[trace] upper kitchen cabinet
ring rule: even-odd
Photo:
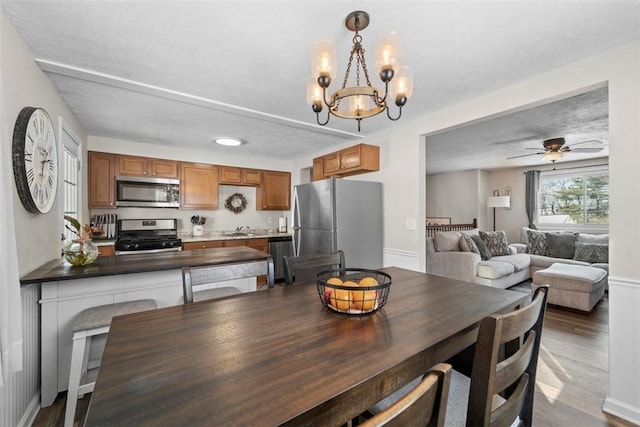
[[[291,185],[291,174],[288,172],[272,171],[261,171],[261,184],[256,191],[256,210],[290,210]]]
[[[118,175],[155,177],[168,178],[178,178],[178,162],[171,160],[122,155],[117,155],[118,169]]]
[[[218,188],[219,182],[219,167],[214,165],[195,163],[179,162],[180,188],[180,209],[218,209],[219,190]]]
[[[261,171],[256,169],[252,169],[228,166],[220,166],[220,184],[252,186],[257,186],[261,184]]]
[[[313,166],[313,181],[318,180],[333,176],[338,177],[354,175],[368,172],[379,171],[379,147],[365,144],[360,144],[314,159]]]
[[[313,159],[312,180],[312,181],[316,181],[324,179],[324,157],[321,157]]]
[[[115,199],[115,185],[116,155],[108,153],[96,152],[88,152],[88,179],[89,183],[88,196],[88,208],[116,208]]]

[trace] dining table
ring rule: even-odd
[[[284,286],[212,300],[115,317],[112,323],[94,391],[87,411],[86,426],[142,425],[182,426],[209,425],[341,425],[362,413],[379,400],[425,372],[434,364],[446,360],[475,342],[480,319],[493,314],[509,312],[522,306],[530,295],[526,293],[489,287],[396,267],[379,269],[391,276],[391,285],[386,304],[370,314],[355,315],[336,312],[323,305],[315,282]]]

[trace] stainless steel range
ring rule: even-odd
[[[117,239],[115,245],[115,254],[118,255],[144,253],[152,253],[170,251],[181,251],[182,240],[177,237],[177,219],[128,219],[126,220],[118,220],[117,225]]]

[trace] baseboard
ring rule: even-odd
[[[635,424],[640,425],[640,409],[632,407],[622,402],[620,402],[607,396],[602,409],[605,412],[612,415]]]
[[[20,427],[30,427],[33,423],[40,409],[40,391],[38,391],[33,397],[28,406],[25,412],[19,422],[17,426]]]

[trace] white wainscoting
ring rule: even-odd
[[[640,426],[640,386],[637,380],[640,376],[640,367],[638,363],[638,327],[640,323],[640,280],[622,278],[609,276],[609,362],[609,391],[603,406],[604,411]]]
[[[412,270],[419,271],[419,253],[415,252],[387,248],[383,248],[383,267],[389,267],[393,266]]]
[[[24,353],[23,370],[8,376],[5,386],[0,388],[0,426],[30,426],[35,418],[39,409],[39,384],[40,378],[39,351],[39,284],[33,284],[21,288],[22,313]]]

